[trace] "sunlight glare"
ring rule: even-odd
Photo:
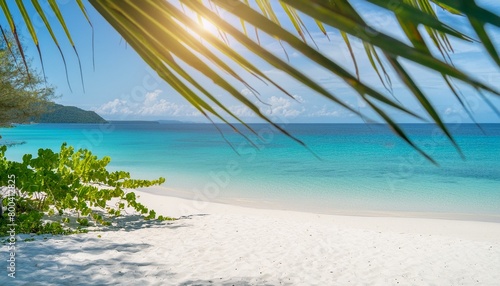
[[[201,22],[200,25],[203,29],[204,31],[209,32],[213,34],[217,34],[217,28],[209,21],[203,18],[201,18]]]

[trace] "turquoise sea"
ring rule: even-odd
[[[20,160],[24,153],[36,153],[39,148],[52,148],[58,150],[63,142],[92,150],[98,156],[111,156],[110,169],[130,171],[134,177],[152,179],[163,175],[167,181],[158,192],[196,199],[235,203],[260,207],[281,208],[325,213],[410,215],[495,221],[500,222],[500,124],[483,124],[481,129],[472,124],[449,125],[466,159],[462,160],[458,152],[433,124],[408,124],[403,126],[414,141],[425,149],[439,163],[439,167],[430,163],[392,133],[386,125],[342,124],[289,124],[283,127],[307,144],[307,149],[264,124],[251,125],[261,136],[251,136],[258,150],[224,125],[219,125],[233,149],[223,138],[214,126],[209,124],[160,124],[141,122],[122,122],[102,125],[82,124],[34,124],[0,129],[3,143],[25,143],[10,147],[7,154],[9,159]]]

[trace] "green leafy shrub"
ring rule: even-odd
[[[110,217],[120,216],[126,207],[131,207],[148,219],[156,219],[156,212],[137,202],[135,193],[125,190],[162,184],[166,180],[162,178],[155,180],[139,180],[130,178],[130,173],[123,171],[110,172],[106,168],[111,160],[108,156],[99,159],[88,150],[82,149],[76,151],[65,143],[61,147],[59,154],[49,149],[39,149],[38,157],[34,158],[31,154],[24,155],[22,162],[8,161],[5,156],[6,146],[0,146],[0,186],[9,186],[8,175],[15,174],[16,195],[15,193],[17,233],[50,233],[57,234],[75,232],[67,226],[71,219],[62,216],[67,210],[77,215],[76,221],[83,227],[90,225],[90,219],[96,225],[110,225],[109,219],[103,217],[103,212]],[[8,217],[5,212],[1,219],[0,236],[6,235]],[[58,222],[42,223],[43,214],[53,217],[61,216]],[[169,220],[165,216],[158,219]]]

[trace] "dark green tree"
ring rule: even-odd
[[[38,74],[34,68],[30,66],[29,73],[26,69],[21,56],[19,50],[15,48],[7,36],[7,41],[2,37],[0,40],[0,126],[5,126],[11,123],[23,123],[27,122],[32,118],[41,115],[51,103],[50,100],[54,95],[54,89],[47,84],[41,75]],[[30,64],[29,59],[26,63]]]

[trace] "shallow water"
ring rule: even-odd
[[[167,177],[164,187],[177,190],[186,197],[219,201],[226,201],[331,213],[340,212],[405,212],[459,214],[500,217],[500,124],[482,124],[484,134],[477,126],[465,124],[450,127],[466,159],[462,160],[456,149],[433,125],[417,124],[402,125],[414,141],[421,146],[440,164],[439,168],[426,160],[396,136],[384,125],[342,124],[290,124],[284,127],[307,144],[308,149],[263,124],[251,125],[262,137],[250,136],[260,150],[254,148],[240,136],[232,132],[225,126],[219,126],[236,151],[231,148],[211,124],[177,124],[122,123],[105,125],[53,124],[21,125],[14,128],[0,129],[3,143],[26,143],[10,147],[7,157],[19,161],[24,153],[36,154],[37,148],[50,148],[58,150],[63,142],[77,147],[90,149],[98,156],[111,156],[110,169],[130,171],[133,176],[152,179],[159,176]]]

